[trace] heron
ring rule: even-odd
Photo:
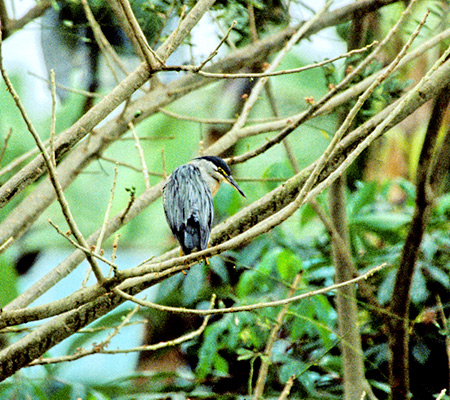
[[[217,192],[221,183],[226,182],[233,186],[244,198],[245,195],[232,176],[230,168],[223,159],[215,156],[203,156],[195,158],[188,163],[177,167],[169,176],[163,190],[163,202],[166,219],[171,230],[181,247],[180,254],[189,255],[195,250],[199,251],[207,248],[210,236],[214,215],[213,195]],[[208,264],[207,257],[204,261]]]

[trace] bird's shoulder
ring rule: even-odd
[[[164,186],[163,191],[166,192],[169,188],[173,191],[182,188],[191,190],[196,191],[203,191],[208,189],[207,186],[202,177],[199,169],[197,166],[189,164],[185,164],[176,168],[169,176]]]

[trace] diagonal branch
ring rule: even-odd
[[[450,62],[446,62],[425,81],[420,90],[413,92],[408,101],[386,124],[385,122],[392,112],[404,99],[406,95],[389,106],[365,123],[347,135],[337,147],[332,159],[326,166],[319,178],[319,183],[327,176],[332,174],[350,152],[354,148],[378,127],[375,137],[371,135],[371,140],[394,126],[434,96],[437,91],[450,84]],[[299,188],[314,169],[314,164],[302,171],[254,203],[243,209],[214,228],[211,238],[211,246],[223,242],[245,231],[287,205],[297,196]],[[5,307],[5,311],[23,307],[29,304],[57,282],[69,274],[83,259],[83,252],[76,251],[34,285]],[[150,204],[159,197],[164,183],[161,182],[139,196],[129,208],[125,217],[122,212],[113,217],[106,226],[105,237],[108,237],[146,208]],[[158,258],[158,260],[166,260],[175,256],[179,252],[175,249]],[[88,243],[92,246],[99,235],[98,231],[89,236]],[[365,146],[372,141],[368,141]]]
[[[45,11],[52,6],[52,0],[41,0],[36,3],[24,16],[19,19],[9,19],[7,14],[5,5],[4,0],[0,0],[0,27],[2,31],[3,36],[3,40],[12,35],[16,31],[21,29],[30,22],[42,16]]]
[[[417,169],[416,206],[409,230],[407,235],[396,275],[393,292],[394,293],[390,308],[395,317],[388,321],[390,334],[391,366],[391,387],[393,400],[398,400],[407,398],[409,391],[409,333],[409,316],[410,294],[413,276],[420,249],[423,236],[430,217],[434,194],[430,184],[432,178],[431,174],[433,170],[433,155],[436,151],[436,144],[439,132],[447,109],[450,102],[450,92],[448,87],[442,90],[435,102],[422,148]],[[436,190],[440,183],[435,177],[433,182]],[[443,175],[439,175],[442,180]]]
[[[102,101],[96,104],[85,114],[70,128],[58,136],[55,141],[55,158],[57,162],[95,127],[99,123],[146,82],[155,71],[150,72],[146,63],[142,63],[133,73],[128,76],[107,95],[103,99]],[[38,156],[20,171],[6,182],[0,188],[0,208],[6,204],[16,195],[34,181],[44,174],[45,166],[44,160],[42,156]],[[213,3],[213,0],[201,0],[194,6],[189,14],[182,23],[180,28],[176,33],[171,35],[158,49],[157,54],[162,60],[166,60],[169,55],[178,47],[196,24]]]
[[[96,296],[93,301],[88,304],[80,305],[76,310],[70,311],[48,322],[29,335],[0,353],[1,360],[8,359],[8,363],[0,362],[2,370],[1,376],[8,376],[30,360],[38,357],[50,347],[62,340],[73,332],[103,315],[121,303],[123,298],[118,299],[113,293],[103,293],[105,294]],[[280,207],[280,202],[298,200],[299,182],[304,181],[310,168],[293,178],[284,185],[276,189],[251,207],[247,207],[247,214],[242,211],[216,229],[215,241],[218,237],[217,234],[221,228],[228,234],[233,231],[231,222],[236,222],[236,218],[240,217],[241,222],[233,227],[241,230],[254,222],[255,215],[262,218],[258,213],[249,212],[249,209],[256,210],[264,205],[261,209],[263,215],[271,215],[275,209]],[[378,133],[387,129],[390,125],[406,116],[406,111],[411,112],[411,104],[417,105],[427,100],[427,96],[432,96],[431,88],[450,83],[450,61],[438,68],[411,94],[405,96],[409,101],[402,100],[393,105],[396,111],[390,121],[383,125],[376,122],[376,126],[381,127],[375,134],[370,136],[372,140],[377,137]],[[163,274],[155,273],[149,276],[128,280],[118,287],[132,295],[168,276],[168,271],[163,271]],[[336,168],[336,162],[346,164],[339,160],[347,152],[354,148],[355,142],[348,142],[349,137],[353,139],[358,136],[355,134],[347,136],[347,148],[341,149],[342,153],[336,153],[336,159],[329,163],[321,176],[325,173],[333,176],[329,172]],[[203,252],[198,252],[190,256],[179,259],[179,263],[201,258],[209,251],[208,255],[218,252],[218,245],[214,250],[210,249]],[[377,115],[361,128],[360,134],[382,116]],[[133,269],[133,274],[125,274],[129,276],[147,272],[138,270],[142,267]],[[314,191],[320,189],[320,184],[310,193],[311,197],[317,195]],[[398,111],[399,104],[402,104],[401,112]],[[43,344],[42,337],[48,339]],[[238,238],[239,246],[243,242]],[[392,113],[392,107],[387,109]],[[168,267],[167,263],[164,267]]]
[[[53,153],[49,154],[43,143],[32,122],[28,116],[22,103],[5,70],[3,65],[2,46],[2,33],[0,30],[0,72],[6,85],[8,90],[12,97],[24,120],[28,129],[36,143],[44,159],[46,167],[49,173],[49,178],[54,189],[63,214],[67,222],[69,227],[80,245],[87,247],[87,244],[72,215],[67,201],[66,200],[63,191],[59,182],[55,166],[52,161],[53,157]],[[95,260],[88,251],[85,253],[86,257],[91,266],[99,284],[103,281],[103,276],[99,267]],[[53,141],[50,144],[50,149],[54,148],[52,147]]]
[[[150,74],[146,67],[146,63],[142,63],[139,67],[82,117],[70,128],[59,135],[55,142],[55,156],[57,162],[82,139],[100,122],[150,78]],[[266,59],[267,55],[282,48],[284,44],[295,32],[296,28],[288,28],[282,31],[243,49],[236,51],[213,67],[207,68],[205,72],[230,72],[237,71],[243,65],[251,65],[261,59]],[[26,187],[44,174],[44,166],[42,157],[38,156],[20,171],[12,177],[0,187],[0,208],[6,204]],[[325,28],[351,19],[352,13],[358,10],[362,12],[370,12],[388,4],[396,2],[396,0],[363,0],[326,13],[304,36],[308,37]],[[199,1],[180,25],[180,29],[172,33],[169,37],[157,50],[158,56],[164,61],[181,43],[212,2]],[[131,121],[138,123],[156,111],[149,100],[145,97],[140,101],[136,101],[135,106],[131,112],[126,113],[123,123],[115,120],[114,127],[119,129],[118,135],[122,134],[127,128],[127,123]],[[212,80],[193,75],[179,81],[182,82],[190,81],[192,86],[191,90],[213,82]],[[152,93],[160,96],[166,102],[160,102],[158,108],[167,104],[166,93]],[[137,110],[142,111],[141,117],[136,118],[135,114]],[[177,92],[169,94],[175,98],[180,96]]]

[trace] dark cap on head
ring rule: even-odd
[[[231,171],[229,167],[223,159],[219,157],[215,156],[203,156],[195,158],[198,159],[204,159],[211,162],[217,166],[217,167],[221,167],[226,173],[227,175],[231,175]]]

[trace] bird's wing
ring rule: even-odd
[[[175,169],[169,178],[164,189],[164,208],[167,220],[172,231],[175,236],[182,245],[184,252],[191,250],[196,247],[200,249],[206,248],[208,243],[214,215],[213,202],[211,192],[202,178],[197,167],[187,164]]]

